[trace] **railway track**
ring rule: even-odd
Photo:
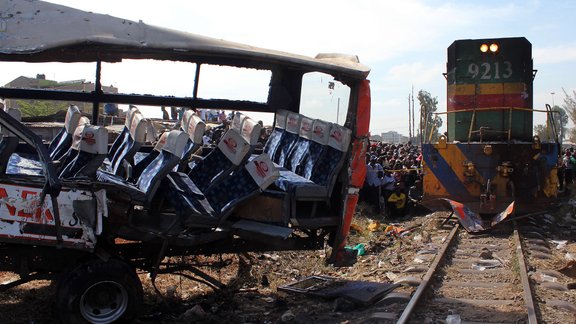
[[[388,295],[376,305],[376,309],[371,318],[377,322],[420,323],[576,323],[576,291],[567,284],[570,279],[561,273],[550,269],[550,260],[555,257],[549,243],[553,238],[554,228],[543,227],[541,218],[522,220],[521,224],[503,224],[488,234],[472,235],[464,231],[457,223],[450,227],[444,227],[433,234],[429,244],[419,251],[403,272],[405,276],[396,281],[404,283],[403,287]],[[547,224],[551,227],[555,223],[550,219]]]

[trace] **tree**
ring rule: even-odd
[[[565,89],[562,89],[565,95],[563,108],[567,113],[572,121],[572,122],[576,124],[576,91],[572,90],[572,94],[568,94]],[[568,139],[572,142],[576,142],[576,128],[573,128],[569,130],[568,135]]]
[[[547,133],[547,128],[545,124],[538,124],[534,126],[534,135],[540,137],[538,138],[543,139],[548,138]]]
[[[67,106],[65,103],[61,103],[52,101],[30,100],[18,100],[16,105],[20,108],[23,117],[27,117],[46,116],[51,115],[63,110],[67,110]]]
[[[567,131],[566,125],[567,125],[569,119],[568,115],[565,110],[561,107],[557,105],[551,108],[551,113],[546,125],[542,124],[534,126],[534,132],[541,140],[546,141],[555,141],[557,137],[560,142],[566,137]]]
[[[438,140],[439,134],[439,130],[443,123],[442,119],[438,118],[435,114],[437,110],[438,102],[437,97],[432,97],[430,93],[421,89],[418,93],[418,98],[420,105],[421,109],[420,114],[420,129],[421,137],[423,142],[427,142],[430,140],[433,142]]]

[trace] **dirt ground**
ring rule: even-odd
[[[328,250],[291,252],[251,253],[243,255],[219,255],[208,258],[204,257],[191,258],[190,261],[206,265],[198,268],[227,285],[223,290],[215,291],[207,286],[177,275],[159,275],[155,283],[162,296],[156,293],[147,274],[139,274],[144,288],[144,306],[137,323],[321,323],[380,323],[369,320],[375,309],[368,306],[360,306],[338,299],[326,299],[281,291],[279,287],[310,276],[327,276],[343,279],[377,282],[391,282],[401,274],[408,262],[414,260],[417,251],[436,243],[441,244],[444,232],[438,231],[439,225],[448,213],[421,214],[416,216],[390,220],[374,214],[369,206],[360,203],[349,241],[349,247],[358,247],[364,251],[354,266],[347,268],[337,268],[324,264]],[[49,281],[35,281],[10,290],[0,294],[0,323],[53,323],[57,317],[53,307],[54,284]],[[8,273],[0,273],[0,283],[18,279],[15,275]],[[393,233],[396,228],[412,229],[401,235]]]

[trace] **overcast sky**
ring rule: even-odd
[[[502,1],[490,0],[468,1],[405,0],[400,1],[364,0],[269,1],[245,0],[178,1],[174,0],[153,1],[143,0],[52,0],[51,2],[98,13],[102,13],[155,25],[256,46],[312,56],[320,52],[335,52],[359,55],[361,62],[371,67],[372,110],[371,131],[374,135],[391,129],[407,135],[407,98],[413,86],[415,94],[422,88],[438,98],[440,111],[446,111],[446,83],[442,74],[445,70],[446,49],[454,40],[462,39],[508,37],[526,37],[533,45],[534,68],[538,70],[534,83],[534,104],[537,109],[543,108],[546,103],[562,104],[563,88],[570,93],[576,89],[576,1],[561,0],[555,1]],[[11,80],[0,79],[3,84]]]

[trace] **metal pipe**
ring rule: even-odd
[[[194,81],[193,94],[193,99],[197,99],[198,91],[199,80],[200,74],[201,63],[197,63],[196,66],[195,77]]]
[[[102,94],[101,83],[101,62],[99,59],[96,63],[96,71],[95,82],[94,97],[92,113],[92,124],[94,125],[98,125],[99,110],[100,96]]]

